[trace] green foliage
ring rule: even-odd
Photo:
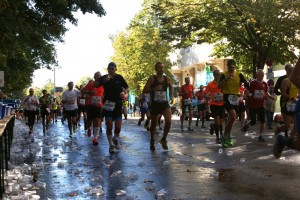
[[[36,69],[45,68],[51,69],[51,66],[57,65],[56,56],[56,52],[54,46],[54,42],[63,42],[62,37],[67,30],[65,26],[67,20],[76,25],[77,21],[74,17],[73,13],[79,10],[83,12],[94,13],[101,17],[106,13],[100,3],[96,0],[36,0],[0,0],[0,70],[5,72],[5,86],[3,90],[7,93],[11,93],[17,91],[21,91],[32,83],[32,79],[33,73]]]
[[[118,73],[124,76],[125,80],[128,82],[131,92],[137,95],[140,94],[150,75],[155,74],[154,65],[159,61],[164,63],[166,75],[170,76],[171,63],[168,59],[168,54],[171,50],[171,45],[160,37],[156,16],[150,6],[149,2],[145,1],[143,8],[134,18],[131,22],[130,26],[127,29],[127,31],[119,33],[113,40],[113,46],[115,51],[112,60],[118,64]]]
[[[269,57],[276,63],[284,63],[290,61],[294,61],[296,57],[294,53],[295,49],[300,47],[300,39],[296,37],[300,29],[300,1],[288,0],[185,0],[158,0],[152,6],[156,11],[160,24],[162,38],[169,41],[175,41],[174,46],[179,47],[186,47],[192,44],[206,42],[215,44],[215,49],[214,56],[219,57],[223,57],[232,56],[241,62],[239,63],[253,72],[256,67],[262,68]]]
[[[86,86],[90,80],[95,80],[91,77],[89,76],[85,76],[81,78],[76,84],[76,86],[80,87],[82,84],[82,86]]]

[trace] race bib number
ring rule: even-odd
[[[223,94],[221,93],[216,93],[218,94],[213,94],[213,101],[218,102],[222,102],[223,100]]]
[[[106,101],[105,102],[103,106],[103,109],[107,111],[113,111],[115,107],[115,102],[113,102],[108,100]]]
[[[50,108],[46,108],[46,110],[48,113],[49,115],[51,111]]]
[[[264,90],[255,90],[254,92],[254,96],[253,94],[254,98],[259,99],[263,99],[264,95]]]
[[[92,96],[92,104],[95,105],[99,105],[101,101],[101,97],[99,96]]]
[[[148,108],[148,106],[147,102],[143,102],[142,107],[144,108]]]
[[[239,97],[236,95],[229,95],[228,98],[229,103],[232,105],[238,105],[239,103]]]
[[[197,104],[198,102],[198,105],[203,104],[204,104],[204,100],[198,100]]]
[[[167,100],[167,92],[165,91],[155,91],[154,96],[154,101],[159,102],[166,102]]]
[[[295,110],[296,104],[291,101],[288,101],[286,104],[286,108],[288,112],[295,112]]]
[[[34,104],[30,104],[29,106],[29,110],[32,111],[36,110],[36,105]]]
[[[192,102],[190,98],[186,99],[184,99],[184,105],[186,106],[191,104]]]
[[[80,105],[85,105],[86,99],[80,99],[79,102]]]

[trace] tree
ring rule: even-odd
[[[0,70],[5,72],[5,85],[4,89],[6,93],[10,93],[14,91],[20,91],[27,87],[31,84],[33,73],[36,69],[45,68],[50,69],[57,64],[54,43],[63,41],[62,37],[67,30],[65,26],[67,20],[76,26],[78,20],[74,18],[73,12],[80,11],[84,13],[95,13],[100,17],[106,14],[98,0],[35,0],[0,0]]]
[[[225,56],[223,57],[232,56],[246,66],[252,63],[252,71],[263,68],[267,59],[271,59],[277,63],[284,63],[290,61],[294,61],[296,57],[294,53],[295,49],[300,47],[300,41],[298,36],[300,28],[300,1],[292,0],[190,0],[158,0],[153,5],[159,20],[161,27],[161,37],[169,41],[175,41],[175,47],[187,47],[194,43],[201,43],[206,42],[215,44],[215,50],[214,55],[218,57]]]
[[[155,14],[151,8],[150,1],[145,1],[143,5],[143,9],[136,15],[125,32],[120,32],[113,40],[114,54],[111,59],[116,62],[118,66],[118,73],[122,74],[127,82],[132,92],[136,94],[140,94],[147,80],[154,72],[154,65],[159,61],[164,63],[166,69],[165,72],[169,77],[170,74],[171,64],[168,58],[168,54],[171,50],[170,44],[161,39]]]
[[[79,88],[80,85],[85,86],[86,86],[90,80],[95,80],[91,77],[89,76],[85,76],[81,78],[76,84]]]

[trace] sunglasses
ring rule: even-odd
[[[109,70],[111,70],[115,69],[115,67],[108,67]]]

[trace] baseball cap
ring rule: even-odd
[[[108,65],[108,67],[115,67],[116,69],[117,65],[113,62],[110,62]]]

